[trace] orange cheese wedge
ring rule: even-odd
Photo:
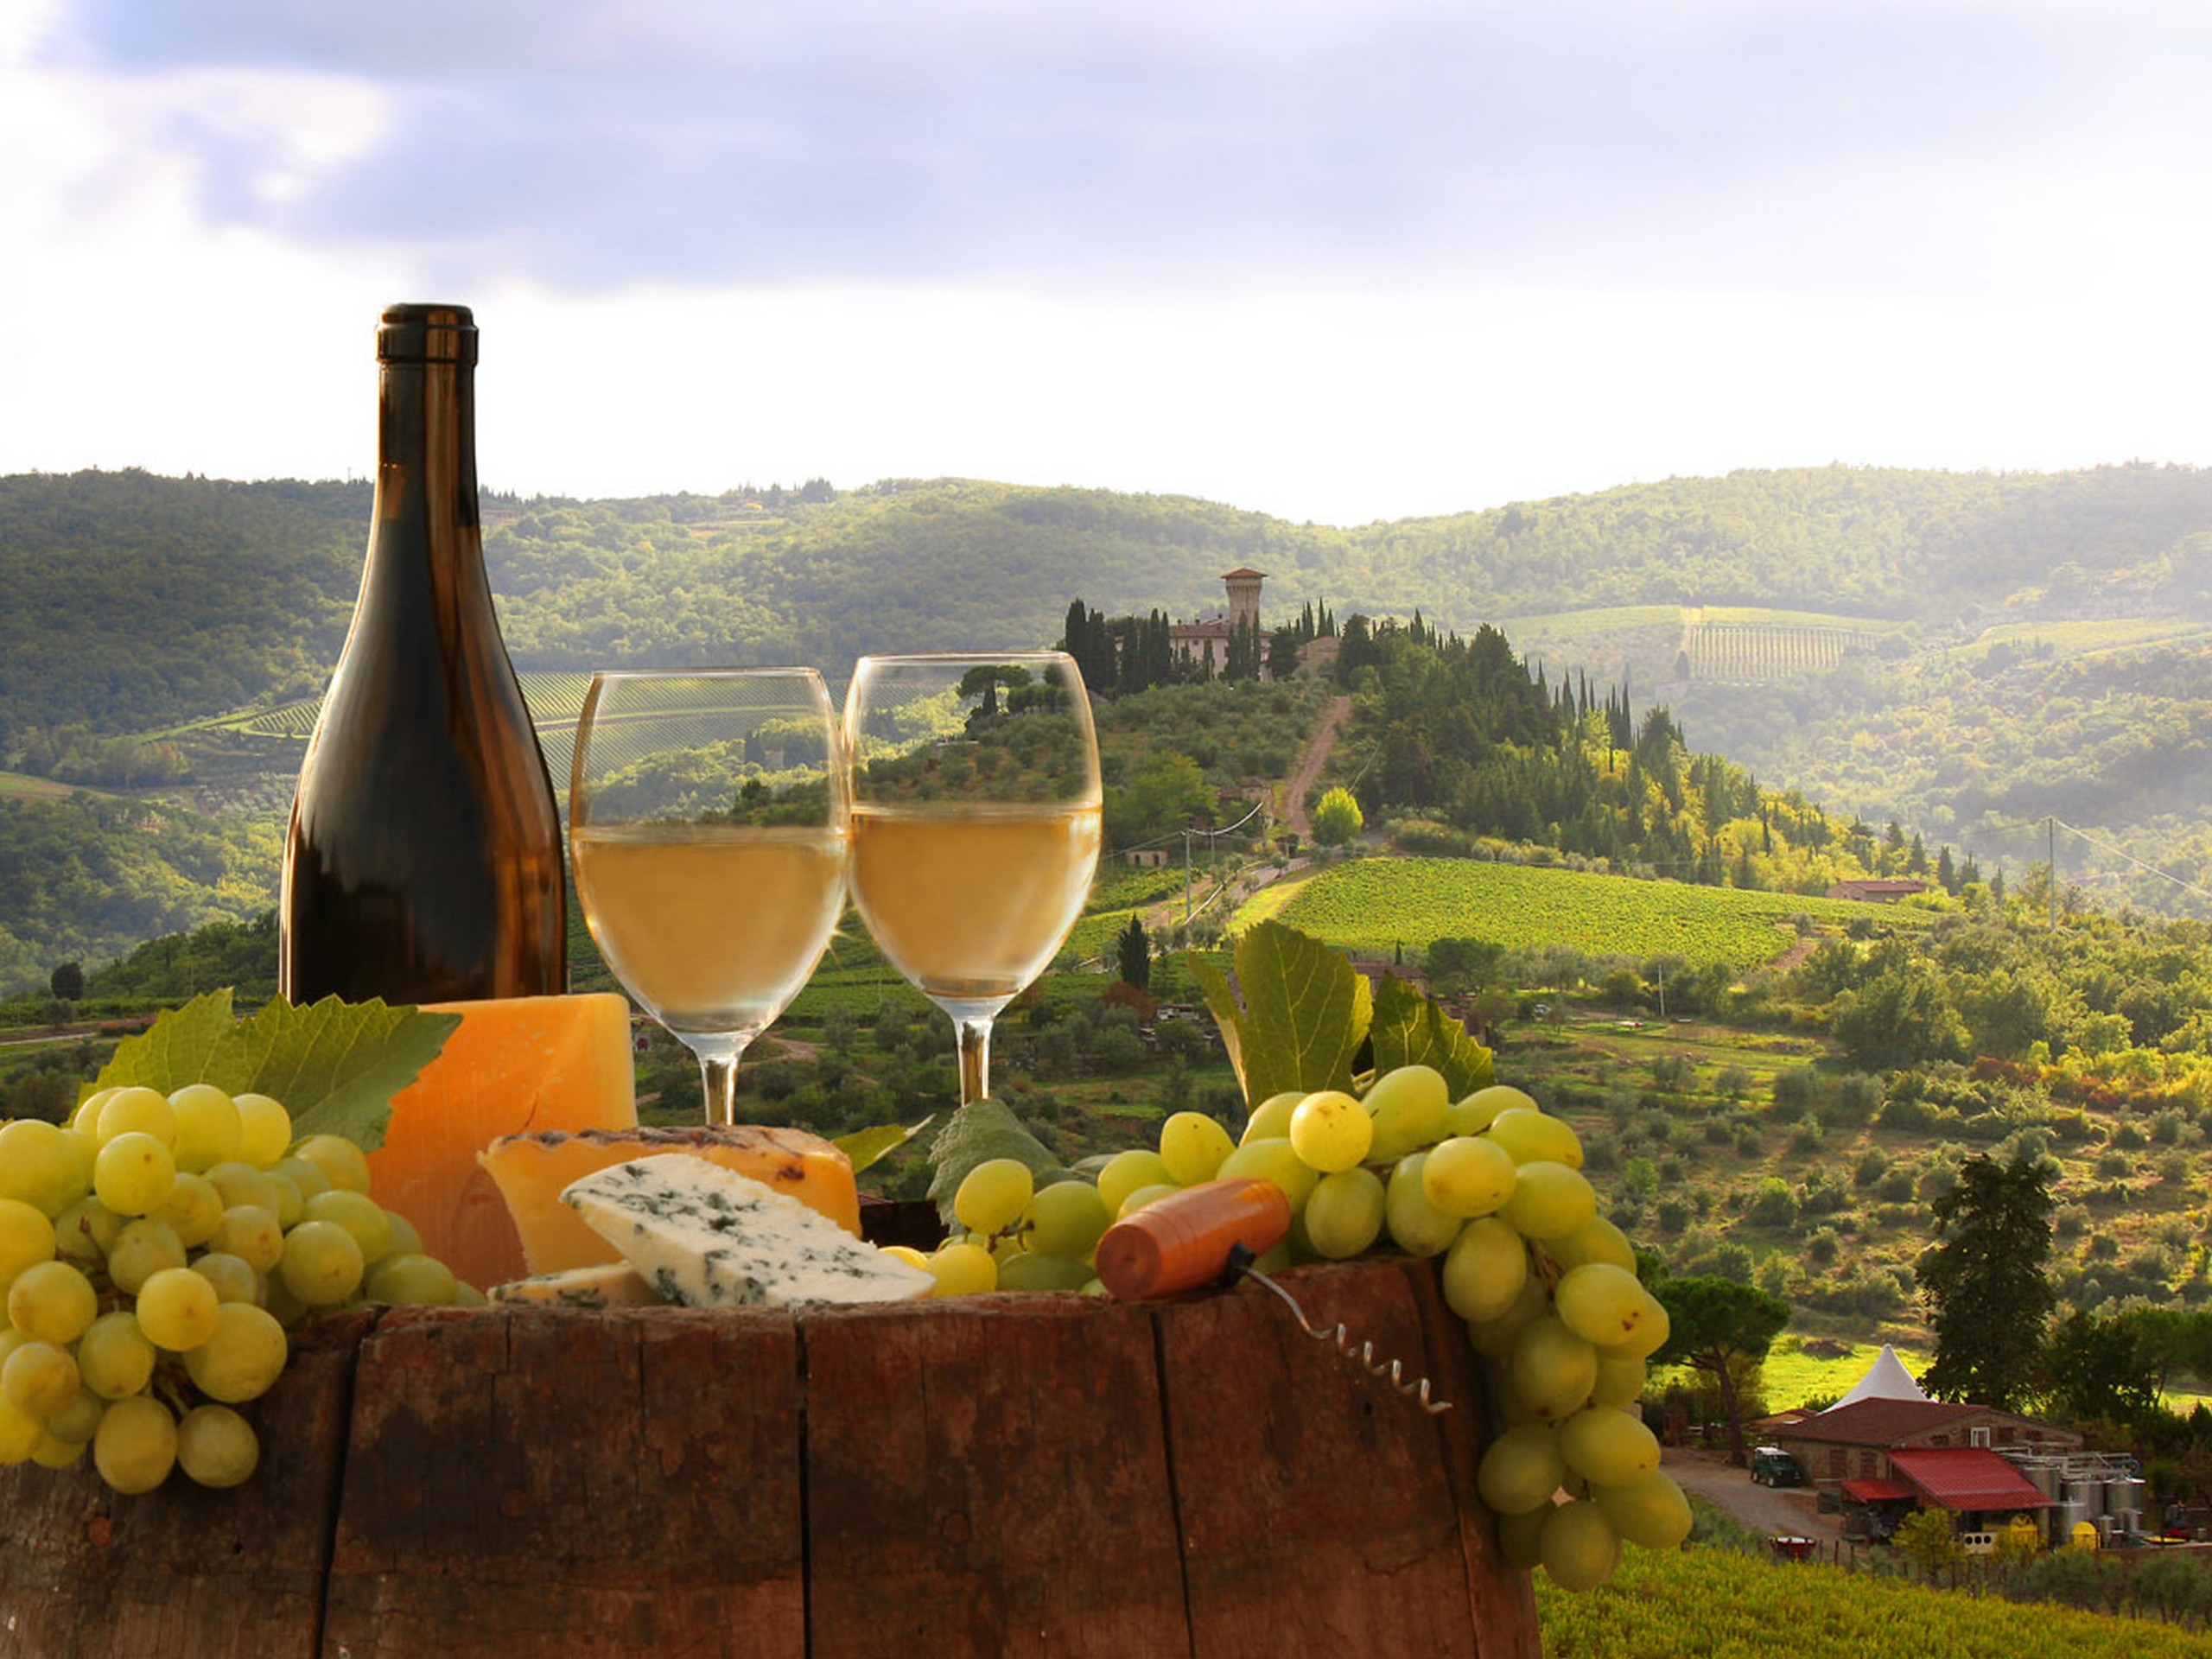
[[[429,1010],[462,1016],[440,1054],[395,1101],[384,1145],[368,1154],[372,1195],[416,1224],[426,1251],[444,1262],[466,1282],[481,1288],[522,1276],[524,1253],[505,1202],[476,1154],[500,1136],[537,1130],[630,1128],[637,1122],[629,1003],[619,994],[596,994],[426,1005]]]
[[[680,1129],[648,1128],[524,1134],[505,1136],[486,1147],[479,1160],[506,1201],[531,1274],[543,1274],[620,1260],[620,1253],[558,1198],[562,1190],[578,1179],[613,1165],[660,1154],[688,1153],[760,1181],[805,1204],[857,1236],[860,1231],[857,1190],[849,1159],[830,1141],[804,1131],[781,1127],[702,1127]]]

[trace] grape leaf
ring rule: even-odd
[[[938,1204],[941,1218],[949,1229],[956,1224],[951,1203],[960,1184],[977,1165],[995,1158],[1015,1158],[1029,1167],[1039,1185],[1066,1174],[1058,1158],[1029,1132],[1009,1109],[997,1100],[983,1098],[959,1107],[934,1138],[929,1155],[933,1173],[926,1197]]]
[[[232,989],[226,988],[201,995],[178,1008],[162,1012],[146,1032],[124,1038],[94,1080],[80,1091],[85,1096],[111,1087],[143,1085],[166,1094],[188,1083],[209,1080],[238,1093],[239,1087],[219,1082],[211,1069],[213,1059],[234,1026]]]
[[[893,1150],[916,1138],[935,1121],[933,1114],[908,1128],[894,1124],[875,1126],[834,1139],[832,1143],[846,1154],[855,1173],[859,1174]]]
[[[368,1151],[381,1146],[393,1096],[407,1086],[438,1053],[461,1016],[427,1013],[374,1001],[350,1005],[334,996],[300,1009],[278,998],[241,1022],[232,1018],[232,992],[224,988],[159,1015],[147,1033],[124,1041],[93,1084],[93,1089],[140,1084],[167,1093],[191,1083],[207,1082],[234,1094],[255,1090],[284,1103],[298,1135],[340,1134]]]
[[[1235,955],[1243,1007],[1239,1010],[1225,981],[1211,969],[1199,975],[1200,988],[1220,1027],[1250,1107],[1281,1091],[1352,1088],[1352,1062],[1372,1018],[1373,997],[1367,982],[1343,955],[1287,925],[1271,920],[1257,924],[1240,937]]]
[[[1493,1082],[1492,1051],[1471,1038],[1462,1023],[1396,975],[1386,975],[1376,999],[1370,1033],[1375,1072],[1379,1076],[1403,1065],[1420,1064],[1433,1067],[1443,1075],[1455,1101]]]

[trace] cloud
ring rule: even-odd
[[[201,212],[306,241],[413,245],[456,282],[514,273],[580,290],[640,281],[768,284],[830,280],[1179,287],[1385,280],[1878,287],[1984,283],[1998,226],[2038,216],[2025,185],[2045,159],[2158,166],[2138,140],[2144,97],[2206,67],[2202,29],[2064,7],[1592,3],[1239,3],[841,0],[813,4],[518,0],[388,0],[372,7],[289,0],[80,0],[48,45],[55,60],[137,81],[154,100],[217,73],[346,84],[384,110],[376,143],[316,146],[293,125],[255,124],[183,99],[169,111],[162,140],[195,164]],[[2212,122],[2184,115],[2165,148],[2201,151]],[[2170,67],[2143,68],[2154,36]]]

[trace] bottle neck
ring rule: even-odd
[[[480,526],[475,463],[473,369],[468,364],[435,362],[386,362],[380,372],[378,465],[373,513],[378,528],[412,523],[423,527],[435,556],[480,551]]]

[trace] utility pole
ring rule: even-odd
[[[1184,843],[1185,872],[1185,924],[1186,930],[1192,921],[1192,885],[1191,849],[1192,832],[1187,827],[1181,831]]]
[[[2055,932],[2058,924],[2058,892],[2056,861],[2055,816],[2047,815],[2047,855],[2049,865],[2049,930]]]

